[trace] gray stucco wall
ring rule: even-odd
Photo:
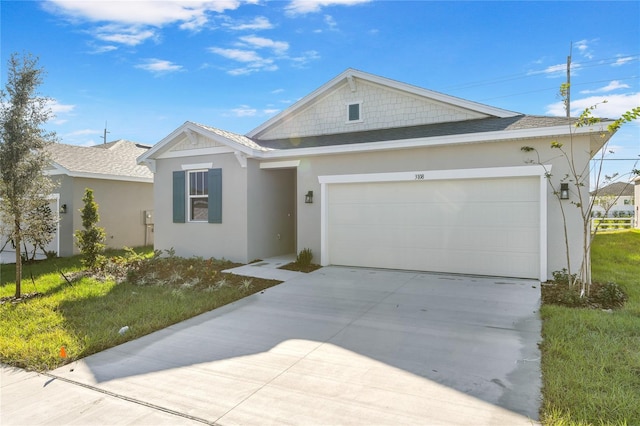
[[[59,184],[54,192],[60,193],[60,206],[67,204],[67,212],[60,214],[60,256],[69,256],[80,253],[73,233],[82,229],[81,209],[85,206],[82,200],[86,188],[91,188],[94,193],[94,198],[98,205],[98,212],[100,216],[99,226],[105,228],[106,236],[105,244],[110,248],[136,247],[145,245],[146,229],[144,222],[144,211],[153,209],[153,183],[132,182],[102,179],[76,178],[62,175],[52,177]]]
[[[254,259],[248,259],[247,242],[247,168],[242,168],[233,154],[219,154],[165,159],[157,160],[154,180],[155,250],[167,250],[173,248],[178,256],[186,257],[197,256],[221,258],[244,263]],[[212,168],[222,168],[222,224],[216,224],[196,222],[188,223],[173,223],[172,212],[172,171],[181,171],[183,165],[203,164],[204,163],[213,163]]]
[[[302,158],[297,172],[298,178],[297,203],[298,217],[297,249],[309,248],[314,252],[314,262],[318,262],[321,249],[321,208],[319,176],[325,175],[440,170],[516,166],[524,166],[526,161],[534,158],[532,154],[523,153],[520,149],[524,144],[538,148],[543,163],[552,165],[553,183],[559,185],[559,180],[567,171],[567,161],[558,157],[558,150],[550,150],[551,137],[512,142],[496,142],[378,152],[374,153],[325,156]],[[550,187],[547,189],[548,211],[548,273],[566,267],[566,255],[562,219],[559,204]],[[570,200],[562,201],[568,220],[568,231],[571,244],[572,264],[574,268],[580,264],[582,249],[581,219],[577,208],[569,202],[578,200],[574,193]],[[574,137],[574,150],[579,161],[588,164],[589,136]],[[304,205],[302,194],[309,190],[314,190],[314,204]],[[588,199],[588,183],[582,191],[583,199]],[[569,139],[557,139],[568,147]]]
[[[256,259],[276,256],[295,252],[296,212],[295,201],[296,173],[295,169],[277,169],[261,170],[257,161],[251,159],[248,163],[249,184],[248,191],[248,257],[249,261]]]
[[[106,233],[105,245],[109,248],[120,249],[124,247],[136,247],[145,245],[146,227],[144,223],[144,211],[153,209],[153,183],[131,182],[99,179],[73,178],[73,201],[72,206],[68,206],[68,215],[73,215],[74,231],[82,229],[82,222],[80,210],[84,207],[82,200],[86,188],[91,188],[94,193],[94,199],[98,203],[100,219],[98,225],[104,228]],[[74,253],[80,252],[74,243]]]

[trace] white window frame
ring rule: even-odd
[[[188,222],[200,223],[204,222],[208,222],[208,215],[209,201],[208,186],[206,195],[198,194],[191,194],[191,175],[198,173],[204,173],[205,179],[203,183],[205,186],[208,185],[208,169],[194,169],[192,170],[187,170],[186,182],[187,212],[187,216]],[[207,216],[203,219],[193,219],[192,208],[192,199],[201,199],[206,197],[207,201]]]
[[[350,102],[346,104],[346,123],[349,124],[355,123],[359,123],[363,122],[363,107],[362,109],[363,102],[361,101],[353,101],[355,102]],[[353,105],[358,105],[358,119],[356,120],[350,120],[350,116],[349,112],[350,108]]]

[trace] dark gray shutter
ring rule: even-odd
[[[185,223],[186,199],[186,183],[185,181],[186,171],[173,171],[173,223]]]
[[[222,223],[222,169],[208,169],[208,223]]]

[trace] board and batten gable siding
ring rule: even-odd
[[[163,158],[156,160],[156,167],[154,193],[154,206],[155,226],[154,245],[157,250],[175,250],[176,255],[184,257],[197,256],[223,258],[236,262],[248,262],[247,245],[247,168],[242,168],[233,154],[220,154],[187,157]],[[174,199],[173,195],[174,181],[174,172],[184,172],[183,167],[195,164],[211,164],[213,169],[219,169],[220,209],[216,219],[220,223],[196,222],[189,222],[185,212],[185,221],[181,223],[174,223]],[[212,192],[210,187],[210,197],[217,197]]]
[[[266,140],[351,132],[449,122],[486,118],[487,115],[422,97],[360,79],[354,77],[355,91],[351,91],[351,87],[346,81],[324,95],[301,111],[256,135],[257,138]],[[360,103],[360,121],[348,123],[348,104]]]
[[[326,200],[322,200],[322,186],[319,181],[320,176],[359,174],[371,174],[449,170],[459,170],[483,168],[526,167],[530,154],[520,151],[522,145],[536,146],[542,158],[551,159],[548,164],[553,168],[553,179],[557,180],[567,172],[567,164],[551,150],[549,138],[540,138],[517,141],[507,141],[421,148],[391,151],[309,157],[301,159],[299,169],[306,172],[298,174],[298,191],[314,190],[314,203],[305,205],[303,200],[297,199],[298,217],[297,247],[310,248],[314,254],[314,261],[319,263],[321,250],[321,230],[319,226]],[[547,201],[547,217],[548,277],[554,271],[559,270],[566,266],[566,258],[562,218],[558,202],[547,183],[545,187]],[[578,267],[581,257],[581,247],[575,245],[582,242],[579,211],[568,200],[566,206],[569,240],[574,242],[571,249],[573,267]],[[584,158],[578,158],[578,164],[588,164],[589,135],[573,137],[575,152],[584,153]],[[556,138],[560,143],[570,144],[569,138]],[[582,195],[588,199],[588,189],[584,189]],[[572,195],[572,200],[577,201],[576,195]]]

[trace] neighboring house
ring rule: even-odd
[[[525,145],[535,147],[556,181],[567,172],[567,163],[550,148],[551,140],[573,145],[579,171],[587,166],[591,157],[611,135],[603,137],[591,127],[573,128],[567,118],[530,116],[464,100],[355,70],[349,69],[244,136],[187,121],[137,159],[154,171],[155,248],[174,248],[177,255],[224,258],[242,263],[311,248],[316,263],[324,264],[545,279],[567,265],[561,211],[541,166],[533,164],[535,156],[520,149]],[[577,209],[567,209],[569,242],[575,269],[581,260],[582,226]],[[582,196],[588,197],[588,184]]]
[[[592,215],[600,217],[604,216],[611,217],[624,216],[626,217],[634,215],[634,186],[632,183],[620,182],[616,182],[598,189],[596,196],[596,191],[592,191],[590,195],[593,199],[593,203]]]
[[[81,209],[85,206],[82,200],[86,188],[91,188],[94,192],[94,197],[99,206],[100,219],[98,226],[104,227],[106,234],[106,245],[111,248],[134,247],[153,243],[153,175],[147,166],[137,164],[136,158],[146,152],[151,147],[124,140],[120,140],[110,143],[88,147],[54,143],[48,149],[52,162],[47,172],[58,185],[54,191],[58,198],[58,206],[60,214],[59,237],[59,256],[68,256],[79,253],[74,236],[75,231],[82,229]]]

